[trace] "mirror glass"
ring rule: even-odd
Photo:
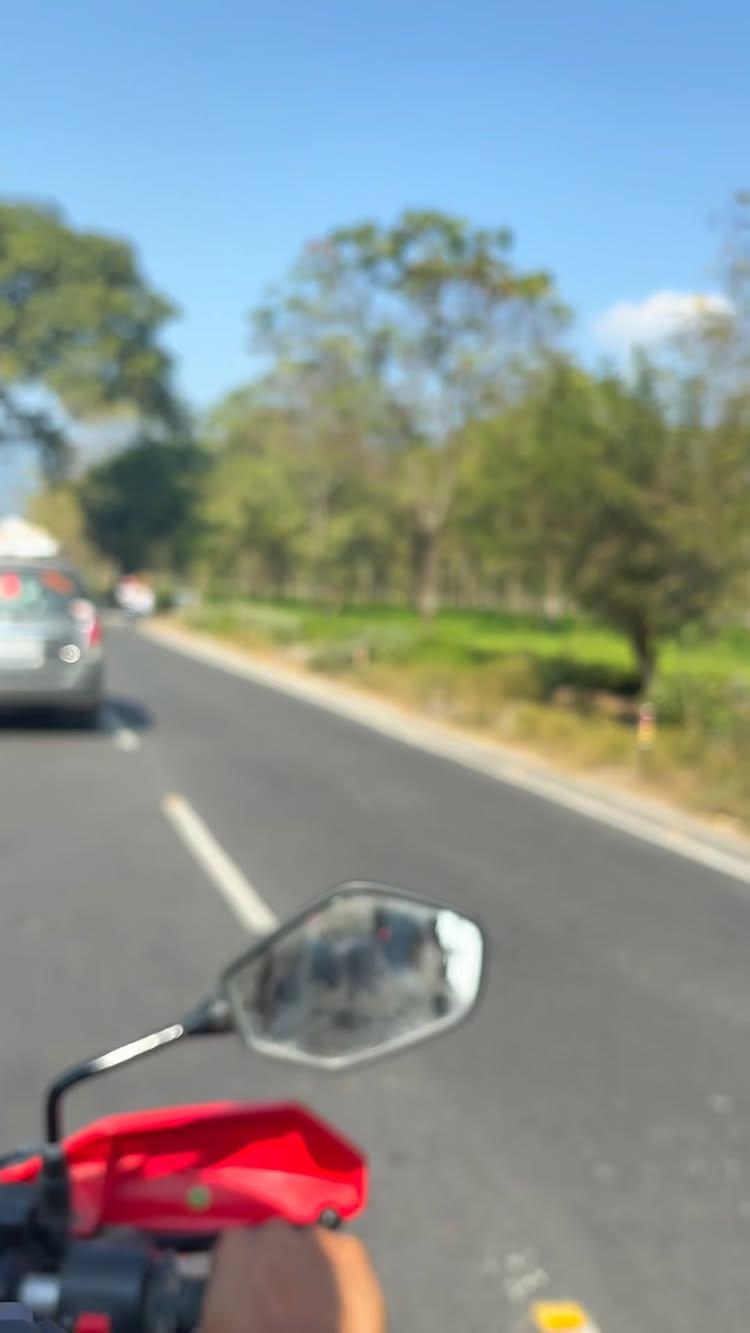
[[[241,1033],[250,1045],[275,1056],[338,1068],[420,1041],[463,1020],[473,1007],[479,995],[483,963],[483,937],[477,923],[452,909],[390,889],[367,885],[351,885],[338,890],[262,942],[226,972],[223,983]]]

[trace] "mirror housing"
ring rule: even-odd
[[[347,1068],[418,1043],[458,1025],[468,1017],[479,999],[486,956],[485,933],[476,921],[450,907],[390,887],[352,881],[309,906],[230,965],[222,977],[221,990],[232,1012],[236,1029],[249,1047],[273,1057],[330,1069]]]

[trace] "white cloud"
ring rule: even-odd
[[[719,293],[693,293],[662,290],[653,293],[637,302],[617,302],[604,311],[594,320],[593,330],[598,341],[613,350],[622,350],[634,345],[652,345],[697,325],[703,319],[729,315],[732,309],[731,303]]]

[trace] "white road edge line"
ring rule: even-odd
[[[162,801],[161,808],[184,844],[208,876],[242,925],[255,934],[262,935],[274,930],[280,924],[275,914],[214,837],[203,820],[183,796],[170,792]]]
[[[116,708],[112,704],[106,703],[103,710],[103,729],[111,736],[114,746],[123,751],[134,751],[140,747],[140,737],[135,731],[124,724]]]
[[[540,771],[479,738],[455,735],[426,719],[406,716],[390,703],[343,691],[326,681],[288,675],[264,663],[252,661],[238,651],[209,641],[198,642],[160,627],[139,627],[139,631],[149,640],[198,661],[324,709],[412,747],[443,758],[527,792],[670,853],[675,854],[750,886],[750,857],[679,826],[679,819],[673,825],[623,804],[612,803],[561,777]]]

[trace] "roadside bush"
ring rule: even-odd
[[[321,644],[310,652],[308,663],[313,670],[336,673],[346,671],[359,662],[367,661],[367,647],[363,638],[355,637]]]
[[[173,610],[177,604],[176,591],[173,585],[163,583],[156,587],[155,596],[155,608],[158,613],[164,614]]]
[[[189,612],[186,623],[200,630],[219,635],[252,635],[258,640],[264,639],[281,644],[292,643],[301,636],[301,617],[289,609],[239,602],[209,602]]]
[[[742,748],[746,748],[750,758],[750,685],[745,680],[720,677],[674,675],[657,679],[652,695],[658,721],[709,737],[720,738]]]
[[[569,657],[540,657],[535,658],[534,666],[539,680],[540,697],[550,699],[559,689],[569,687],[577,691],[606,692],[629,698],[635,698],[639,691],[639,677],[633,670],[606,663],[580,661]]]
[[[499,701],[511,699],[537,701],[544,697],[537,664],[530,656],[518,654],[501,658],[472,673],[481,684],[483,691]]]
[[[369,628],[358,634],[321,643],[311,654],[309,662],[313,669],[321,671],[340,671],[375,663],[399,665],[411,661],[418,634],[409,628],[396,625],[383,625]]]
[[[506,740],[528,743],[541,752],[560,757],[577,769],[607,767],[621,767],[630,763],[633,757],[633,742],[631,733],[605,718],[583,717],[569,710],[544,704],[525,702],[513,709],[509,717],[501,718],[497,731]]]

